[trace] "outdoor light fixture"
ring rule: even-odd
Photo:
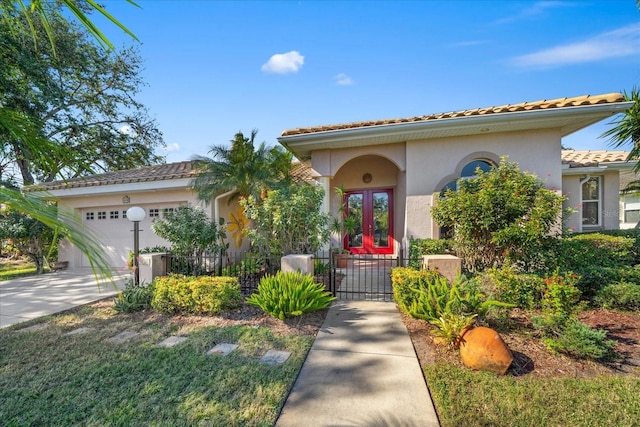
[[[139,254],[139,231],[140,233],[139,225],[140,221],[144,220],[145,216],[146,216],[145,211],[142,207],[134,206],[127,210],[127,219],[134,223],[134,257],[133,261],[134,275],[134,285],[139,287],[139,264],[138,260]]]

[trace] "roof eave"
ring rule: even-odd
[[[513,131],[529,129],[558,128],[563,137],[614,115],[626,111],[634,102],[618,102],[613,103],[556,108],[437,119],[414,122],[389,124],[349,129],[343,129],[278,137],[279,142],[301,159],[308,159],[312,150],[396,143],[414,140],[453,136],[465,136],[478,134]]]

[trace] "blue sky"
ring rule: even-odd
[[[640,15],[635,0],[567,1],[514,1],[308,2],[251,2],[139,0],[140,10],[122,1],[104,0],[105,7],[140,38],[139,50],[146,66],[142,75],[148,86],[143,88],[137,98],[148,107],[168,143],[167,162],[186,160],[197,154],[206,155],[210,146],[228,143],[239,130],[248,135],[253,128],[258,129],[258,141],[274,145],[283,130],[299,127],[413,116],[544,99],[624,91],[640,85]],[[565,138],[564,145],[578,149],[611,149],[599,135],[608,128],[607,121]],[[116,45],[134,44],[116,28],[103,23],[99,25]]]

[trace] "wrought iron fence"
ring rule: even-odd
[[[314,282],[323,284],[327,290],[340,299],[352,299],[392,301],[393,295],[390,274],[392,268],[399,266],[410,266],[420,268],[423,259],[414,259],[404,258],[401,253],[397,255],[347,255],[346,264],[341,264],[336,259],[333,252],[326,251],[314,254]],[[184,255],[172,253],[167,254],[167,273],[171,273],[198,276],[203,275],[238,277],[244,296],[250,295],[256,290],[261,278],[268,274],[274,274],[280,270],[281,258],[267,258],[258,256],[249,252],[227,252],[225,253],[208,253],[197,255]]]

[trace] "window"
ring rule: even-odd
[[[601,177],[592,177],[582,183],[582,226],[600,226],[600,215],[601,205],[600,201],[601,197]]]
[[[94,220],[94,212],[86,212],[85,216],[85,220]]]
[[[161,210],[163,211],[162,212],[163,216],[164,216],[169,213],[172,213],[174,210],[174,208],[165,208]]]
[[[106,218],[106,211],[99,211],[98,214],[98,220],[105,220]]]
[[[119,211],[110,211],[110,219],[118,219],[119,217]]]
[[[632,194],[626,194],[621,196],[621,203],[623,214],[623,222],[631,224],[638,224],[640,221],[640,195]]]
[[[148,210],[150,218],[159,217],[159,212],[160,212],[158,208],[153,208],[155,209],[150,209]]]
[[[127,219],[127,210],[123,210],[122,213],[122,217],[123,219]]]
[[[461,172],[461,178],[467,178],[476,176],[476,172],[478,168],[484,172],[490,171],[492,167],[492,163],[486,160],[477,159],[470,162],[466,164],[463,168]]]

